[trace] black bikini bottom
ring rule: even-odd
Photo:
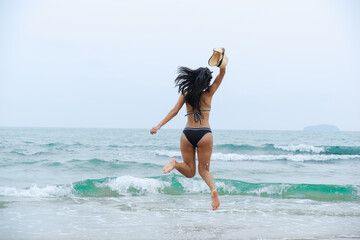
[[[207,127],[197,128],[186,127],[183,131],[184,134],[186,138],[193,147],[196,148],[199,142],[206,134],[211,133],[212,133],[210,128]]]

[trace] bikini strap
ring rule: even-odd
[[[188,112],[187,112],[185,116],[189,116],[188,115],[197,113],[201,114],[203,112],[210,112],[210,110],[204,110],[200,111]]]
[[[202,124],[202,119],[205,117],[200,113],[202,112],[194,112],[194,121],[196,122],[200,121],[200,124]]]
[[[191,114],[194,114],[194,121],[196,122],[200,121],[200,124],[202,124],[202,119],[204,119],[204,116],[200,113],[203,112],[210,112],[210,110],[205,110],[201,111],[189,112],[184,116],[187,116]]]

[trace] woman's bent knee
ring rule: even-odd
[[[195,170],[190,172],[185,175],[184,176],[188,178],[192,178],[196,175],[196,171]]]

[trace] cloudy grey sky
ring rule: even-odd
[[[143,0],[122,1],[118,0],[55,0],[11,1],[1,0],[0,5],[0,126],[79,127],[150,128],[161,120],[174,105],[178,97],[174,84],[177,66],[186,66],[195,68],[206,65],[214,47],[222,46],[226,48],[229,61],[226,78],[213,100],[211,122],[212,128],[229,129],[301,130],[304,126],[324,123],[336,125],[343,130],[360,130],[360,1],[353,0],[323,1],[304,0],[298,1],[244,1],[226,0],[222,1],[204,0],[195,1]],[[165,128],[181,128],[185,125],[184,108]],[[218,68],[211,68],[215,78]]]

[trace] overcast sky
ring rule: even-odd
[[[342,130],[360,130],[360,1],[341,0],[335,1],[308,0],[294,1],[244,1],[226,0],[222,1],[204,0],[199,1],[139,0],[124,1],[116,0],[35,0],[23,1],[1,0],[0,5],[0,126],[59,127],[150,128],[158,123],[176,103],[178,96],[174,83],[178,66],[198,67],[206,65],[214,47],[225,46],[229,60],[226,76],[212,102],[211,127],[220,129],[299,130],[308,125],[331,124],[338,126]],[[165,128],[183,128],[186,121],[184,108]],[[217,67],[210,67],[215,77],[218,72]]]

